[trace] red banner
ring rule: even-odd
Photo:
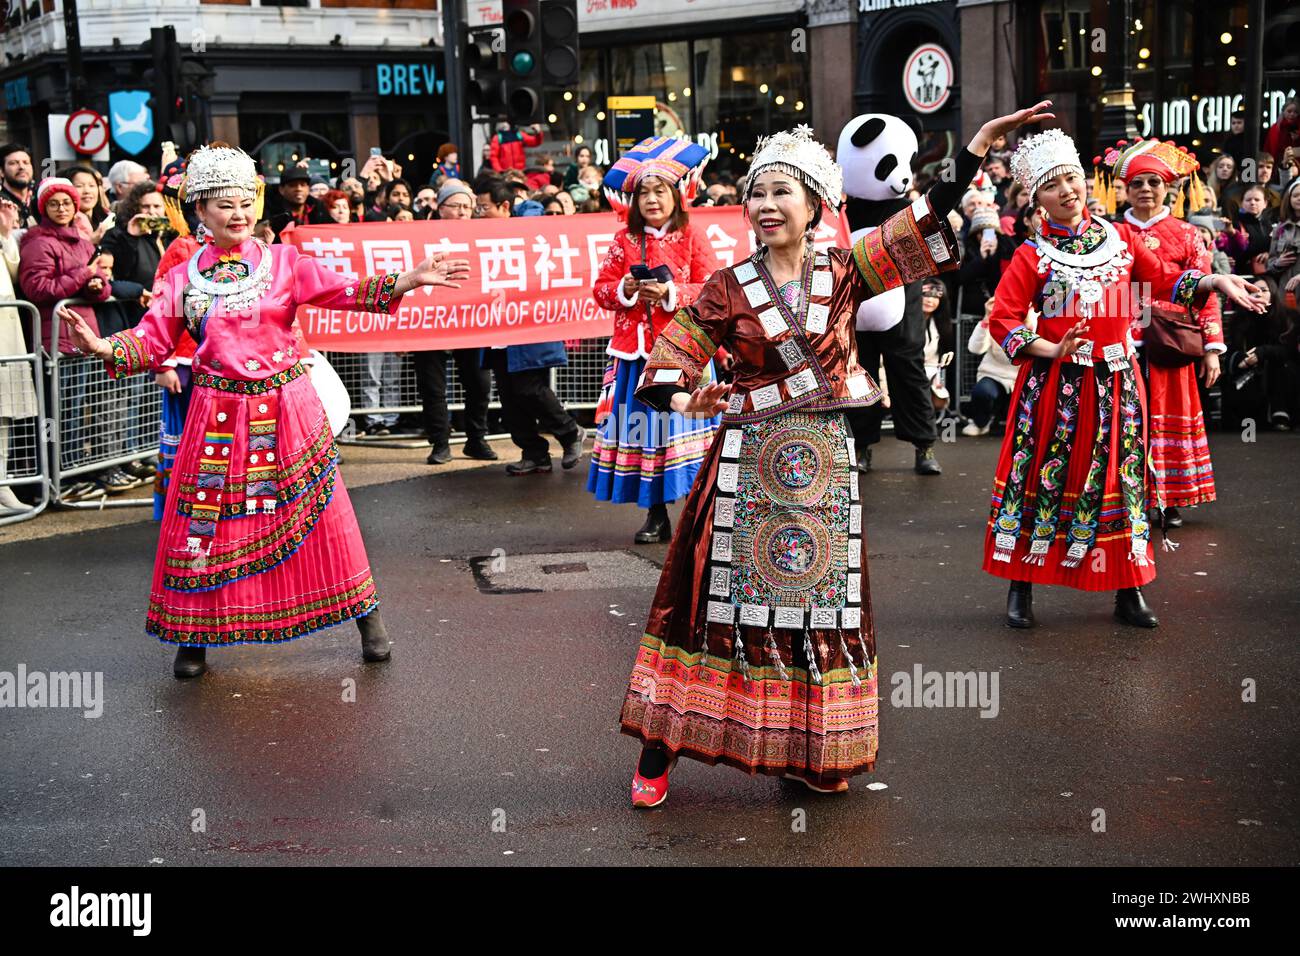
[[[297,314],[308,343],[324,351],[364,352],[445,349],[581,339],[612,335],[612,314],[596,305],[590,292],[605,252],[621,224],[613,213],[502,219],[448,220],[308,226],[293,229],[282,238],[347,277],[408,270],[433,252],[470,260],[470,277],[459,289],[423,288],[406,295],[393,316],[300,306]],[[748,256],[756,247],[743,207],[701,207],[691,211],[691,227],[704,234],[722,268]],[[817,247],[849,245],[846,221],[827,212],[815,237]]]

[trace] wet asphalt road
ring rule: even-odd
[[[910,473],[910,448],[887,436],[864,488],[883,695],[896,671],[997,671],[1000,711],[986,720],[973,709],[905,709],[882,699],[881,763],[844,797],[818,797],[790,783],[682,761],[667,804],[649,814],[629,809],[628,785],[638,745],[617,732],[616,717],[645,612],[666,546],[632,549],[639,511],[593,503],[583,490],[585,470],[512,480],[495,467],[365,487],[354,494],[395,646],[390,664],[362,665],[355,628],[347,624],[281,647],[212,650],[209,675],[185,684],[170,677],[171,652],[141,631],[156,530],[148,523],[0,546],[0,669],[103,671],[105,706],[98,720],[67,710],[0,709],[0,864],[249,864],[1297,864],[1300,860],[1298,705],[1300,701],[1300,502],[1296,497],[1300,437],[1265,433],[1255,445],[1213,435],[1221,502],[1192,513],[1148,594],[1164,626],[1139,633],[1111,621],[1109,595],[1038,589],[1039,629],[1016,633],[1001,626],[1004,587],[978,570],[994,440],[940,446],[944,477],[924,480]],[[511,585],[491,594],[493,552]],[[599,552],[565,559],[526,557],[541,552]],[[1245,679],[1256,681],[1257,701],[1242,702]]]

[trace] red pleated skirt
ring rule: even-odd
[[[1009,421],[993,482],[990,516],[984,544],[983,570],[998,577],[1097,591],[1144,585],[1156,576],[1148,517],[1147,408],[1142,378],[1132,358],[1115,371],[1102,361],[1093,366],[1035,358],[1021,368],[1013,394]]]
[[[1149,364],[1147,381],[1150,416],[1149,443],[1151,470],[1159,492],[1159,499],[1165,506],[1184,507],[1213,501],[1217,497],[1202,407],[1197,385],[1197,365],[1193,363],[1176,369]]]

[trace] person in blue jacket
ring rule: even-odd
[[[561,467],[567,470],[574,468],[582,456],[586,431],[567,411],[550,386],[550,369],[567,365],[567,355],[563,342],[550,342],[485,349],[484,365],[493,370],[504,419],[512,440],[522,451],[521,460],[507,465],[506,472],[513,476],[551,472],[553,468],[549,444],[543,433],[553,434],[562,447]]]
[[[513,476],[552,472],[549,443],[542,433],[554,435],[562,447],[561,466],[567,470],[574,468],[581,459],[586,432],[566,410],[550,386],[550,369],[567,365],[567,354],[562,341],[484,349],[483,365],[493,370],[506,425],[513,441],[522,451],[521,460],[507,465],[506,472]],[[478,199],[478,215],[485,218],[510,218],[514,191],[499,178],[482,178],[473,187]]]

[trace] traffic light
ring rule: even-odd
[[[153,94],[147,102],[152,111],[155,135],[160,140],[170,138],[171,125],[176,113],[176,103],[180,78],[179,55],[174,26],[150,29],[150,39],[147,45],[151,55],[152,66],[144,71],[144,83]]]
[[[493,116],[503,111],[505,106],[504,78],[503,65],[496,46],[500,35],[497,28],[471,32],[468,36],[462,58],[465,69],[464,87],[467,104],[477,110],[480,114]]]
[[[568,88],[577,86],[580,72],[577,0],[543,0],[541,8],[542,57],[543,83],[548,88]]]
[[[151,28],[148,44],[152,65],[144,71],[143,82],[152,94],[148,102],[153,114],[155,137],[159,142],[169,140],[175,143],[182,154],[194,148],[207,138],[207,125],[203,99],[210,94],[210,84],[213,73],[195,60],[182,58],[174,26]]]
[[[529,125],[540,121],[542,112],[542,71],[541,0],[503,0],[502,8],[506,42],[505,61],[505,80],[506,112],[511,123],[517,125]]]

